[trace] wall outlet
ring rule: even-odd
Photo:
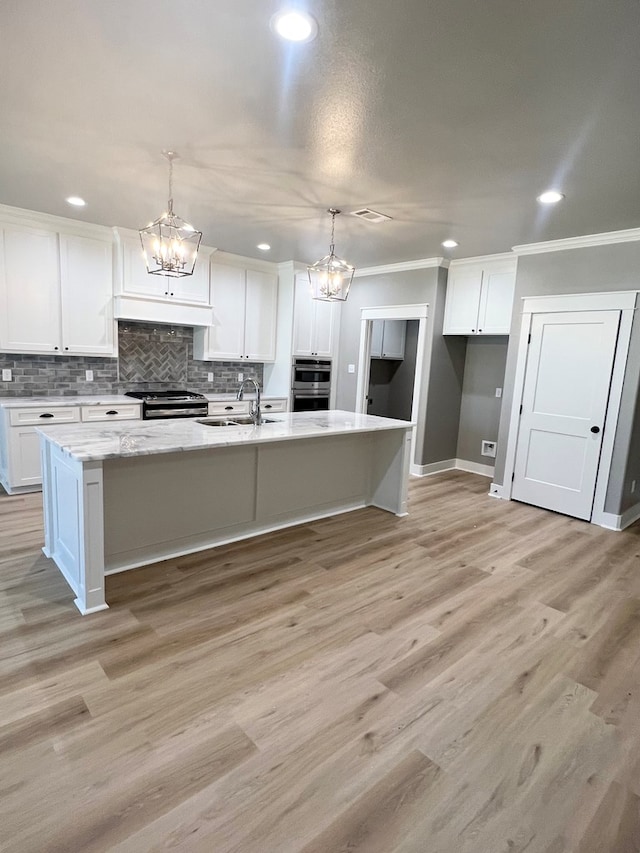
[[[90,382],[94,381],[94,375],[93,370],[86,370],[85,373],[85,381]]]
[[[11,369],[5,368],[7,369],[2,369],[2,380],[3,382],[7,382],[12,381],[12,373]]]
[[[355,373],[355,364],[348,364],[348,373],[351,374]]]
[[[634,493],[636,489],[636,481],[634,478],[631,483],[631,487],[630,489],[631,493]]]
[[[241,372],[236,376],[238,376],[237,381],[239,382],[243,382],[244,378],[244,374]]]
[[[499,387],[495,389],[495,397],[497,398],[501,398],[502,394],[502,388]]]
[[[496,442],[488,440],[482,440],[481,447],[481,455],[489,457],[495,458],[496,454]]]
[[[207,381],[209,382],[213,382],[214,380],[214,376],[213,372],[208,372],[207,377]]]

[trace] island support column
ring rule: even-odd
[[[45,537],[44,555],[53,559],[76,595],[75,604],[83,615],[108,608],[105,599],[104,568],[103,473],[101,462],[80,462],[67,456],[47,439],[41,441]]]

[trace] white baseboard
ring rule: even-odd
[[[421,477],[428,476],[445,471],[454,470],[456,466],[455,464],[457,460],[453,459],[450,459],[424,465],[411,465],[411,474]]]
[[[632,524],[640,518],[640,502],[627,509],[624,513],[620,515],[604,512],[593,514],[591,522],[605,528],[617,531],[621,531]]]
[[[506,485],[498,484],[492,482],[490,486],[489,496],[500,499],[506,500],[510,500],[510,496],[508,487]]]
[[[494,466],[485,465],[466,460],[454,458],[424,465],[411,465],[411,475],[421,477],[428,476],[450,470],[459,470],[484,476],[493,477],[494,473]]]
[[[492,478],[494,476],[495,468],[494,466],[461,459],[455,459],[455,469],[473,473]]]

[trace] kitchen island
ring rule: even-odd
[[[76,595],[75,604],[83,615],[106,608],[104,576],[330,515],[371,505],[405,516],[412,423],[349,412],[334,411],[283,414],[262,425],[210,425],[193,419],[54,426],[40,429],[41,443],[46,556],[53,559]]]

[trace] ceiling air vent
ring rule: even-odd
[[[352,215],[373,223],[377,223],[391,220],[393,218],[386,215],[365,207],[354,211],[352,211]]]

